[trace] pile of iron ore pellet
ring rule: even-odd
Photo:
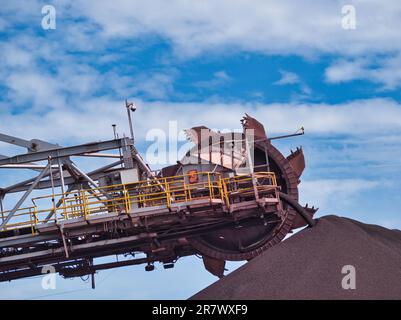
[[[304,229],[281,243],[271,248],[262,254],[193,296],[191,299],[401,299],[401,230],[391,230],[375,225],[370,225],[346,218],[330,215],[318,219],[315,227]]]

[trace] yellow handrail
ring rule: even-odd
[[[199,172],[195,183],[190,183],[189,174],[148,180],[125,184],[120,184],[90,189],[83,189],[71,192],[37,197],[32,199],[33,207],[19,208],[12,218],[17,222],[7,224],[5,230],[26,227],[31,227],[33,233],[37,225],[51,221],[56,222],[62,220],[68,220],[80,217],[86,219],[95,214],[102,214],[112,212],[121,212],[130,213],[138,207],[149,207],[163,205],[169,208],[175,203],[186,202],[199,199],[220,199],[228,208],[230,204],[230,194],[236,191],[252,191],[252,175],[244,175],[227,178],[222,178],[220,173],[206,172]],[[254,176],[259,184],[264,185],[267,178],[270,185],[277,187],[276,175],[272,172],[255,172]],[[58,208],[54,206],[46,209],[38,209],[38,201],[53,199],[60,196],[61,204]],[[53,211],[53,218],[49,220],[44,217]],[[11,211],[4,211],[4,219]],[[28,219],[24,218],[29,215]]]

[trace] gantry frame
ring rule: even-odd
[[[34,189],[47,189],[61,187],[63,193],[74,190],[78,183],[94,188],[98,187],[96,180],[103,175],[109,170],[119,165],[127,167],[133,164],[128,161],[124,161],[124,154],[133,152],[137,153],[130,138],[118,138],[111,140],[89,143],[66,147],[61,146],[37,139],[27,140],[4,134],[0,134],[0,141],[10,144],[26,148],[27,153],[17,155],[9,157],[0,154],[0,169],[8,169],[33,170],[39,173],[36,177],[21,181],[12,185],[0,188],[0,210],[4,211],[3,204],[4,197],[8,194],[20,192],[24,192],[8,215],[0,223],[0,231],[4,229],[7,223],[28,197]],[[72,156],[118,158],[118,160],[87,173],[80,169],[71,159]],[[114,150],[116,149],[122,150],[121,155],[117,154],[102,154],[98,152],[109,150]],[[47,161],[47,165],[34,164],[39,161]]]

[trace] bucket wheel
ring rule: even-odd
[[[248,260],[253,258],[258,255],[263,251],[280,242],[291,229],[292,224],[295,214],[291,211],[287,211],[283,213],[282,218],[275,214],[271,214],[265,215],[263,219],[259,216],[264,212],[262,208],[259,214],[249,218],[237,222],[233,222],[230,226],[220,229],[195,237],[189,239],[192,246],[203,255],[216,259],[234,261]]]

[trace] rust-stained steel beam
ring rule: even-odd
[[[128,138],[122,138],[120,139],[115,139],[106,141],[84,144],[76,146],[68,147],[64,147],[24,154],[19,155],[3,159],[0,159],[0,165],[17,164],[47,160],[50,157],[54,159],[61,158],[61,157],[78,156],[82,154],[91,153],[107,150],[116,149],[128,146],[133,146],[132,141]]]
[[[32,178],[11,186],[1,189],[6,193],[12,193],[24,191],[28,189],[35,178]],[[101,175],[104,175],[104,172],[111,169],[116,166],[121,164],[123,161],[119,160],[101,167],[86,174],[90,177],[95,180]],[[38,183],[35,187],[35,189],[46,189],[51,187],[51,183],[50,180],[43,180]],[[65,185],[75,184],[76,180],[74,177],[65,177],[64,180]],[[54,181],[54,186],[59,188],[62,184],[61,179],[57,178]],[[50,174],[46,174],[44,177],[48,176]]]
[[[17,203],[12,210],[8,213],[6,218],[5,218],[0,226],[0,231],[4,229],[6,225],[9,221],[14,215],[16,211],[17,211],[33,190],[35,186],[45,175],[50,169],[51,171],[51,164],[49,161],[49,163],[45,169],[37,176],[35,180],[30,187],[25,193],[18,201]]]
[[[48,217],[37,224],[10,224],[10,228],[0,233],[0,282],[40,274],[42,266],[51,265],[64,277],[91,275],[100,270],[134,264],[147,264],[146,270],[153,270],[153,262],[160,262],[169,268],[180,256],[200,254],[207,270],[220,277],[224,275],[225,260],[250,260],[280,241],[294,228],[314,225],[313,215],[317,209],[301,206],[298,202],[298,185],[305,166],[305,159],[301,147],[286,157],[271,144],[273,140],[301,135],[304,132],[269,138],[262,123],[247,114],[242,120],[243,132],[222,133],[213,131],[204,126],[195,127],[186,131],[189,139],[196,144],[176,165],[163,168],[157,176],[141,157],[133,144],[133,139],[125,138],[68,147],[62,147],[37,140],[9,140],[13,143],[28,148],[29,153],[10,157],[0,156],[0,166],[19,167],[41,170],[40,177],[29,179],[0,190],[0,197],[12,192],[27,191],[21,201],[25,200],[29,191],[63,186],[63,196],[79,185],[96,187],[100,181],[111,189],[109,199],[94,190],[87,190],[83,201],[75,195],[71,199],[71,203],[77,203],[83,214],[75,210],[70,212],[71,218],[61,206],[64,201],[53,202],[53,209],[39,211]],[[118,158],[118,161],[87,173],[74,165],[70,158],[75,156]],[[133,255],[140,252],[146,257],[132,260],[97,264],[95,259],[112,255]],[[34,162],[46,160],[50,157],[58,162],[53,179],[44,179],[52,168],[40,167]],[[144,181],[120,184],[115,181],[126,179],[130,175],[147,176]],[[208,172],[214,175],[212,179],[208,176],[207,187],[196,178],[197,172]],[[148,199],[153,193],[159,198],[150,202],[132,201],[139,198]],[[119,149],[123,152],[117,155],[98,152],[112,149]],[[57,207],[61,213],[60,219],[51,219]],[[249,131],[255,139],[247,144],[245,140]],[[209,187],[210,199],[204,193]],[[170,185],[166,179],[171,179],[174,183]],[[88,203],[88,197],[95,200]],[[121,168],[115,167],[123,162]]]

